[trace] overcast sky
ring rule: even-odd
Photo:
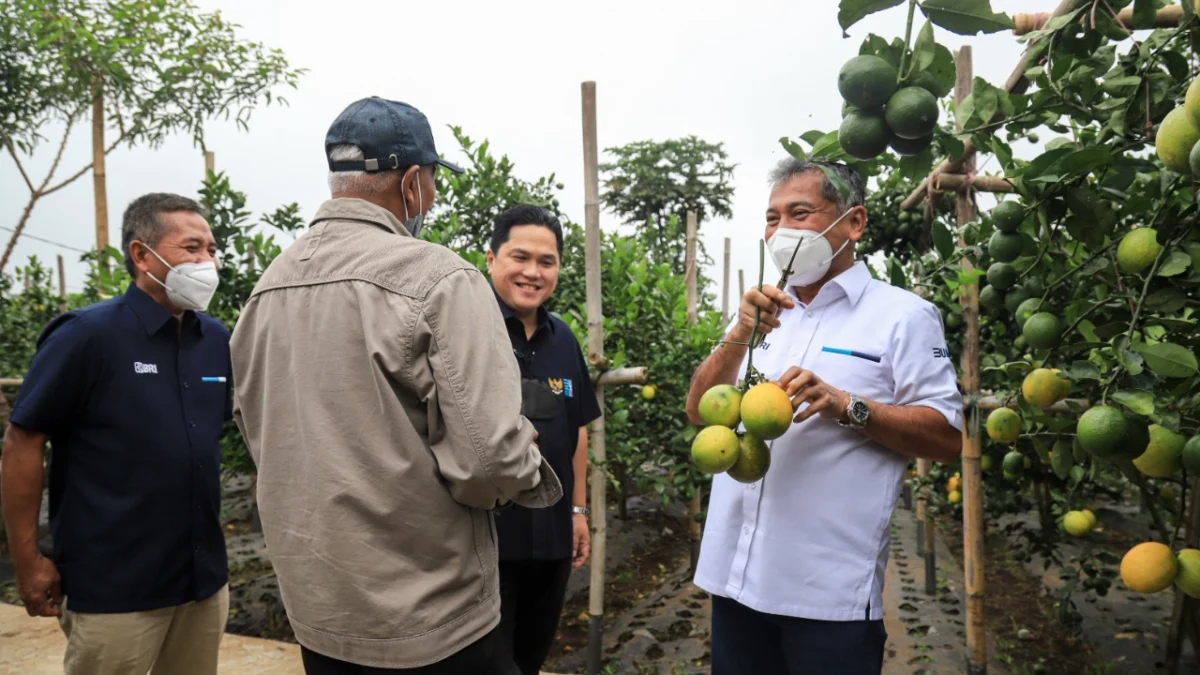
[[[837,72],[869,32],[902,38],[905,18],[902,6],[874,16],[853,27],[849,39],[841,38],[835,1],[762,0],[666,2],[651,0],[581,3],[543,0],[428,2],[269,0],[197,0],[200,7],[242,25],[241,36],[282,48],[293,65],[309,69],[296,91],[286,91],[290,106],[257,109],[244,133],[231,122],[213,121],[205,129],[218,166],[246,196],[255,215],[295,200],[307,219],[327,196],[323,137],[331,121],[351,101],[372,95],[407,101],[430,117],[439,151],[455,162],[463,160],[446,125],[461,125],[471,138],[490,140],[492,151],[509,155],[521,177],[532,179],[554,172],[563,184],[562,207],[568,218],[583,223],[583,193],[580,82],[596,80],[600,148],[646,139],[661,140],[693,134],[726,147],[735,168],[734,219],[701,223],[701,236],[719,266],[724,237],[732,237],[734,294],[739,267],[754,277],[767,197],[766,174],[784,154],[777,139],[815,129],[832,130],[839,124],[841,100],[836,87]],[[108,194],[111,244],[119,246],[120,216],[127,202],[147,191],[171,191],[195,196],[203,176],[203,155],[181,136],[157,148],[119,149],[108,156]],[[90,174],[39,203],[25,232],[81,249],[94,245],[93,187]],[[937,29],[937,40],[954,51],[966,43],[973,46],[975,74],[1001,87],[1024,48],[1010,32],[967,38]],[[8,154],[0,160],[0,227],[14,227],[27,201],[27,191]],[[13,259],[22,265],[32,254],[51,262],[58,253],[66,256],[68,289],[80,289],[85,269],[77,252],[23,237]],[[90,125],[74,133],[58,173],[68,175],[90,162]],[[1008,13],[1046,11],[1046,0],[992,0],[994,9]],[[36,183],[49,165],[53,149],[44,144],[28,167]],[[601,212],[602,228],[615,227],[614,216]],[[0,229],[0,242],[12,235]],[[719,268],[707,272],[719,281]]]

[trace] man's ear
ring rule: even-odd
[[[852,242],[856,242],[860,240],[864,233],[867,224],[868,216],[866,209],[862,206],[856,206],[847,217],[845,221],[848,227],[848,239]]]
[[[486,252],[486,264],[487,270],[489,275],[491,275],[493,266],[495,261],[495,255],[493,251],[489,248]]]
[[[420,194],[418,188],[418,182],[420,179],[420,167],[416,166],[410,166],[402,175],[400,180],[401,184],[401,191],[407,218],[412,218],[420,214],[421,205],[420,202]]]

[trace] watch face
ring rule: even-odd
[[[855,421],[864,422],[868,418],[869,412],[869,408],[865,402],[860,400],[853,403],[850,410],[850,415]]]

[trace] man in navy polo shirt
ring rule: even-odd
[[[546,508],[534,509],[516,506],[495,512],[500,555],[501,625],[497,650],[499,675],[537,675],[551,647],[558,626],[570,573],[586,562],[590,547],[586,482],[588,453],[586,425],[601,415],[579,344],[568,326],[543,307],[556,287],[563,245],[561,223],[548,209],[522,204],[502,213],[496,221],[487,257],[488,270],[522,376],[522,414],[532,422],[538,433],[538,447],[562,482],[564,495],[572,496]]]
[[[64,665],[66,674],[106,675],[111,673],[214,674],[228,610],[227,559],[220,523],[219,440],[224,422],[231,418],[229,332],[221,323],[203,314],[217,287],[216,242],[197,202],[179,195],[153,193],[134,200],[123,215],[122,243],[126,267],[134,279],[124,295],[60,315],[45,327],[15,403],[5,438],[2,469],[2,502],[19,594],[30,616],[57,617],[67,637]],[[44,446],[52,443],[49,495],[53,554],[49,559],[39,552],[37,537]]]

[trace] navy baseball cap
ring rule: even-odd
[[[460,175],[465,170],[439,157],[428,121],[424,114],[409,104],[373,96],[351,103],[334,121],[326,134],[325,147],[329,170],[334,172],[351,171],[373,171],[404,169],[413,166],[438,164]],[[354,145],[361,149],[365,160],[333,161],[328,158],[332,147],[341,144]]]

